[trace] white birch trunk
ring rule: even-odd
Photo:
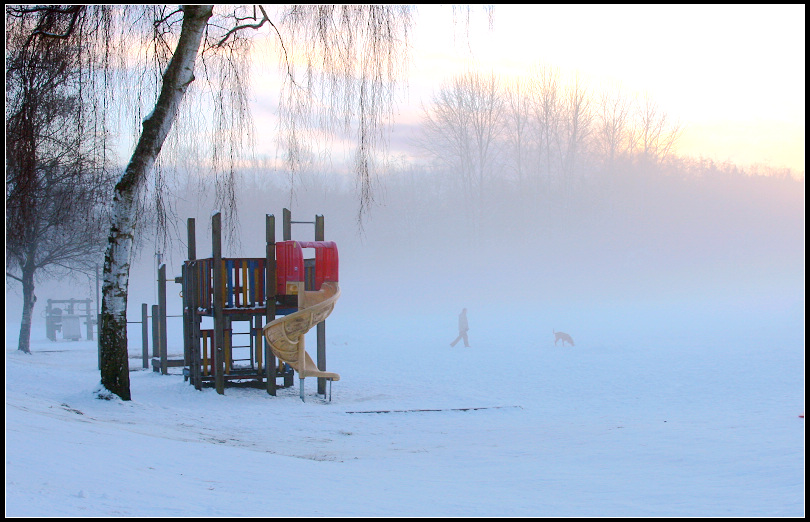
[[[101,383],[106,389],[124,400],[131,400],[129,377],[126,320],[129,274],[137,218],[136,213],[139,194],[175,120],[179,106],[189,85],[194,79],[193,70],[207,22],[212,14],[213,5],[201,6],[183,6],[184,14],[182,29],[176,50],[164,74],[161,90],[153,112],[144,120],[142,133],[131,159],[115,189],[112,212],[112,221],[105,258],[103,277],[103,296],[99,340]]]

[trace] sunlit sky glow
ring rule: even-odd
[[[413,37],[413,65],[410,77],[408,103],[413,106],[423,97],[426,101],[443,79],[463,70],[470,60],[504,75],[523,74],[534,65],[544,62],[559,68],[563,74],[578,74],[596,88],[603,84],[618,84],[634,93],[649,93],[662,109],[687,126],[679,147],[682,154],[741,164],[764,163],[775,167],[786,166],[798,171],[804,171],[805,113],[805,5],[772,6],[684,5],[667,6],[605,5],[526,6],[496,5],[491,30],[486,12],[477,6],[471,9],[468,36],[463,12],[457,10],[453,26],[453,12],[450,6],[419,6]],[[402,105],[403,117],[408,111],[406,103]]]
[[[420,121],[420,103],[427,103],[443,82],[473,65],[507,76],[525,75],[537,64],[556,66],[564,77],[577,74],[594,89],[618,85],[629,94],[648,95],[663,111],[686,127],[678,145],[678,154],[746,166],[754,164],[791,168],[798,173],[805,171],[805,5],[652,5],[591,5],[495,5],[491,29],[486,11],[477,5],[469,10],[469,26],[466,9],[442,5],[421,5],[416,12],[411,36],[411,63],[395,115],[400,131]],[[256,127],[260,137],[275,129],[275,96],[278,86],[278,67],[266,65],[254,71]],[[276,154],[260,145],[257,153]],[[391,151],[396,153],[398,140],[394,138]]]

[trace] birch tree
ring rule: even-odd
[[[110,227],[105,257],[100,343],[101,383],[104,389],[125,400],[130,400],[126,323],[130,265],[135,248],[141,205],[151,179],[157,193],[161,193],[160,158],[164,144],[184,140],[181,134],[172,130],[176,122],[192,121],[200,111],[189,114],[188,93],[204,91],[193,86],[200,61],[204,64],[201,75],[215,105],[209,134],[196,129],[186,139],[192,142],[202,135],[207,142],[212,168],[217,173],[219,200],[235,209],[233,187],[235,168],[250,127],[248,98],[249,78],[240,73],[250,50],[250,36],[265,28],[276,41],[284,84],[280,114],[283,125],[278,134],[286,154],[287,166],[295,172],[300,151],[314,132],[351,132],[357,145],[354,164],[362,216],[373,199],[373,175],[381,148],[384,122],[391,113],[395,81],[400,77],[411,19],[409,6],[281,6],[271,14],[264,6],[215,7],[211,5],[116,7],[117,11],[93,10],[91,6],[49,7],[53,13],[72,14],[71,22],[64,33],[45,35],[59,40],[87,22],[101,28],[125,25],[123,33],[147,38],[133,43],[110,32],[96,42],[103,42],[102,48],[126,49],[125,55],[151,50],[139,70],[143,77],[132,84],[143,87],[121,93],[121,97],[148,95],[150,78],[159,71],[153,108],[143,117],[134,150],[114,190]],[[160,213],[164,207],[159,201],[155,206]]]
[[[182,27],[178,41],[169,63],[162,76],[162,86],[154,109],[143,121],[143,130],[130,160],[115,188],[111,212],[112,216],[103,272],[103,297],[99,335],[101,383],[105,389],[125,400],[130,400],[129,372],[126,327],[126,315],[130,265],[136,225],[136,215],[139,194],[153,166],[176,117],[180,103],[194,77],[194,67],[207,23],[213,12],[213,5],[183,6]]]

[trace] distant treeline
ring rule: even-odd
[[[573,269],[571,263],[606,267],[629,272],[654,265],[679,270],[689,267],[723,269],[755,266],[804,270],[804,181],[785,171],[762,168],[750,170],[706,160],[673,157],[664,162],[646,163],[630,157],[616,160],[612,171],[596,172],[564,188],[561,184],[539,184],[535,190],[508,176],[494,180],[482,197],[474,200],[458,188],[458,174],[447,169],[399,161],[377,180],[377,204],[362,225],[357,223],[355,186],[342,174],[321,172],[300,173],[294,180],[270,169],[243,171],[238,193],[243,248],[247,238],[263,238],[263,214],[274,213],[280,220],[281,208],[290,207],[299,220],[323,213],[327,218],[327,236],[346,245],[358,245],[364,256],[374,256],[390,266],[410,261],[469,267],[503,261],[504,252],[513,252],[511,262],[540,262],[564,271]],[[193,215],[202,208],[196,198],[187,209],[177,208],[180,216]]]
[[[237,193],[243,245],[246,237],[263,237],[261,216],[291,207],[296,216],[326,215],[327,236],[383,265],[412,271],[475,270],[491,273],[493,264],[514,264],[501,269],[502,277],[528,269],[552,277],[633,285],[644,279],[704,282],[779,274],[802,275],[804,264],[804,174],[767,167],[746,167],[677,155],[675,147],[680,129],[648,99],[629,98],[619,92],[595,94],[576,79],[564,86],[555,71],[544,67],[535,71],[534,81],[505,82],[495,77],[469,73],[442,87],[425,111],[415,155],[391,160],[375,180],[375,204],[362,222],[358,222],[359,195],[352,179],[329,169],[312,168],[291,175],[261,162],[241,172]],[[179,202],[176,214],[183,218],[204,208],[205,180],[195,179],[177,193],[190,195],[189,207]]]

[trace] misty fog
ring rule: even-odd
[[[468,307],[472,331],[493,311],[515,315],[514,330],[529,335],[550,335],[552,329],[577,331],[580,338],[685,332],[745,335],[753,329],[764,335],[769,327],[796,338],[803,335],[804,295],[804,178],[787,171],[680,157],[671,152],[679,130],[650,99],[631,99],[616,91],[598,96],[577,81],[571,86],[560,86],[554,69],[539,68],[534,92],[515,82],[503,88],[495,77],[471,73],[442,86],[404,146],[406,151],[389,161],[374,181],[374,200],[368,213],[359,216],[360,200],[354,180],[336,168],[312,165],[293,175],[263,160],[235,173],[237,223],[223,223],[224,257],[263,257],[265,252],[265,214],[275,214],[277,240],[282,238],[282,208],[290,208],[293,221],[313,221],[316,214],[325,215],[325,236],[339,245],[342,295],[340,309],[350,313],[445,314],[451,326],[461,308]],[[173,175],[165,164],[161,173],[168,182],[163,196],[171,211],[169,251],[154,236],[150,210],[142,212],[138,247],[131,274],[128,315],[137,322],[141,303],[157,303],[157,252],[169,268],[169,314],[181,314],[180,286],[172,282],[186,256],[186,219],[197,219],[197,257],[211,256],[211,214],[218,209],[214,183],[205,173]],[[46,299],[96,298],[93,278],[80,275],[73,279],[38,283],[35,317],[40,318]],[[314,240],[313,225],[294,224],[292,239]],[[442,120],[442,110],[455,105],[466,120]],[[470,97],[479,100],[476,108],[460,107]],[[6,292],[13,311],[19,292]],[[498,112],[496,120],[484,121],[482,115]]]
[[[565,189],[550,187],[535,194],[507,178],[493,179],[481,204],[470,202],[456,187],[453,172],[402,163],[378,179],[376,204],[360,225],[357,220],[358,202],[353,183],[338,173],[310,172],[293,179],[278,172],[243,171],[238,187],[238,229],[233,233],[224,231],[224,257],[261,257],[265,247],[265,213],[276,216],[276,238],[282,239],[282,208],[290,208],[293,221],[313,221],[316,214],[324,214],[326,239],[338,242],[342,298],[336,314],[357,314],[446,315],[450,329],[461,307],[469,308],[472,335],[485,324],[487,315],[496,312],[515,315],[514,333],[530,338],[550,336],[552,328],[576,331],[583,340],[621,335],[765,335],[771,327],[776,335],[799,339],[803,334],[804,294],[804,182],[788,176],[761,176],[708,162],[682,160],[646,167],[629,162],[613,179],[587,179]],[[173,189],[176,198],[173,250],[162,253],[170,279],[178,274],[186,256],[186,218],[196,218],[198,258],[210,256],[213,198],[200,179],[177,183]],[[133,266],[129,314],[137,322],[141,303],[156,304],[156,248],[147,240]],[[314,229],[311,224],[293,224],[292,239],[314,240]],[[169,314],[180,314],[179,285],[169,282]],[[45,283],[38,292],[40,299],[73,297]],[[76,297],[89,297],[86,284],[79,284]]]
[[[276,238],[281,239],[282,208],[291,208],[293,221],[312,221],[317,213],[325,216],[326,239],[338,242],[343,313],[444,314],[451,328],[459,309],[468,307],[473,331],[491,311],[514,313],[523,335],[550,335],[552,328],[575,331],[583,338],[625,334],[670,335],[698,330],[716,335],[745,334],[753,327],[762,335],[768,327],[797,339],[803,335],[804,297],[804,182],[785,176],[758,176],[704,162],[675,162],[644,172],[631,165],[612,179],[584,181],[564,192],[551,188],[534,195],[507,179],[493,180],[481,205],[469,201],[454,185],[454,173],[412,165],[393,168],[378,180],[377,202],[361,226],[357,216],[358,203],[353,184],[338,173],[308,173],[292,181],[280,173],[245,172],[239,185],[237,232],[225,232],[223,250],[226,257],[259,257],[265,254],[265,214],[276,215]],[[210,256],[211,193],[198,180],[177,184],[173,249],[162,254],[170,279],[178,274],[186,255],[186,218],[197,219],[197,257]],[[157,303],[155,246],[145,239],[132,269],[129,313],[131,320],[138,321],[141,303]],[[75,282],[45,282],[38,287],[37,318],[47,299],[95,298],[92,279],[81,275]],[[180,314],[179,285],[169,282],[169,314]],[[313,225],[293,224],[293,239],[314,240]],[[7,294],[13,308],[14,294]]]

